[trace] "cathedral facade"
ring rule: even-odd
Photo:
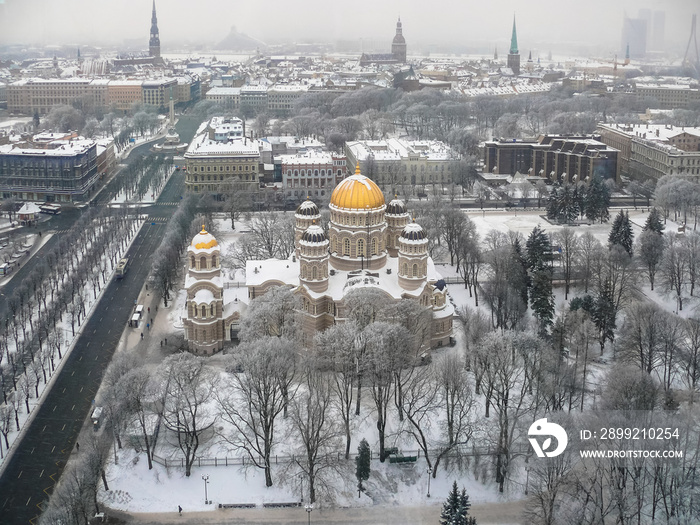
[[[321,211],[310,199],[302,203],[295,212],[295,253],[288,259],[250,260],[246,266],[246,297],[227,299],[220,269],[220,257],[216,240],[204,230],[197,235],[188,249],[189,270],[186,282],[187,294],[186,314],[183,318],[186,339],[192,352],[200,354],[214,353],[223,347],[225,341],[235,339],[240,319],[249,301],[264,294],[273,287],[290,285],[300,298],[304,333],[309,343],[314,334],[346,319],[344,300],[347,293],[357,288],[376,288],[385,294],[389,300],[411,299],[432,310],[433,317],[430,346],[434,348],[451,344],[454,309],[449,300],[447,287],[428,254],[428,238],[425,230],[411,219],[404,203],[397,198],[387,204],[379,187],[371,180],[361,174],[358,167],[355,174],[343,180],[333,191],[330,203],[330,221],[326,232],[321,226]]]

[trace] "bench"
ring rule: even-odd
[[[228,509],[238,509],[253,508],[257,507],[255,503],[241,503],[237,504],[219,504],[219,508]]]

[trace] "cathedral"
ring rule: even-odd
[[[405,64],[407,57],[407,46],[406,41],[403,35],[402,23],[399,17],[396,26],[396,32],[392,42],[391,53],[381,53],[375,54],[367,53],[363,53],[360,58],[360,65],[365,66],[373,63],[376,64]]]
[[[338,183],[332,194],[330,204],[330,219],[327,234],[320,225],[321,215],[318,206],[310,200],[303,202],[295,212],[295,252],[287,259],[247,260],[245,289],[227,286],[222,277],[220,249],[215,238],[203,228],[194,238],[187,250],[188,272],[185,283],[187,293],[186,310],[183,322],[190,351],[196,354],[209,355],[222,349],[225,341],[236,340],[241,317],[250,301],[276,286],[291,285],[301,299],[304,333],[309,342],[315,333],[345,319],[344,298],[351,290],[369,287],[379,289],[392,300],[411,299],[432,310],[433,315],[431,348],[449,345],[451,341],[454,310],[449,299],[446,283],[437,272],[428,252],[428,238],[425,230],[411,219],[404,203],[396,198],[386,204],[383,193],[373,181],[361,174],[358,165],[355,174]]]

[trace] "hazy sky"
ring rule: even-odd
[[[683,52],[690,33],[690,14],[700,11],[700,3],[696,0],[444,0],[435,3],[422,0],[353,0],[340,2],[329,0],[157,0],[158,20],[163,54],[184,43],[215,42],[222,40],[234,25],[242,32],[267,42],[309,42],[347,40],[362,40],[375,43],[391,41],[397,16],[401,15],[410,55],[411,45],[479,43],[485,47],[499,46],[499,53],[505,54],[510,35],[513,13],[517,18],[518,33],[521,55],[538,48],[543,54],[557,43],[593,43],[598,49],[616,52],[620,45],[623,12],[636,17],[640,8],[659,9],[666,11],[666,46]],[[152,0],[0,0],[0,43],[108,45],[121,44],[126,40],[141,39],[145,50],[147,46]]]

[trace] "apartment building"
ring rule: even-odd
[[[562,181],[585,180],[596,174],[604,178],[609,178],[619,182],[620,170],[618,159],[619,151],[603,143],[598,135],[582,136],[542,135],[536,139],[528,140],[502,139],[484,142],[484,171],[490,174],[513,175],[518,173],[548,178],[553,181]]]
[[[460,156],[444,143],[437,141],[415,141],[393,138],[392,139],[373,141],[367,140],[353,141],[345,143],[345,152],[349,166],[355,166],[359,163],[363,174],[373,179],[378,185],[394,187],[401,185],[415,186],[432,185],[446,185],[452,183],[454,166]]]
[[[98,163],[98,144],[93,140],[69,137],[41,137],[35,142],[10,143],[0,146],[0,198],[5,199],[11,198],[23,200],[54,202],[66,202],[83,201],[89,196],[99,176]],[[105,155],[110,155],[107,150],[103,149]]]
[[[229,119],[222,117],[214,117],[201,127],[184,155],[187,173],[185,182],[187,190],[196,193],[222,194],[226,185],[233,182],[244,191],[256,191],[260,184],[260,166],[262,145],[257,141],[248,139],[243,136],[237,136],[237,125]]]
[[[632,125],[604,124],[600,123],[597,128],[597,133],[600,133],[601,140],[612,147],[617,147],[621,152],[621,172],[629,177],[641,179],[657,179],[667,174],[675,173],[696,176],[700,175],[700,127],[679,127],[668,125],[654,125],[646,124]]]

